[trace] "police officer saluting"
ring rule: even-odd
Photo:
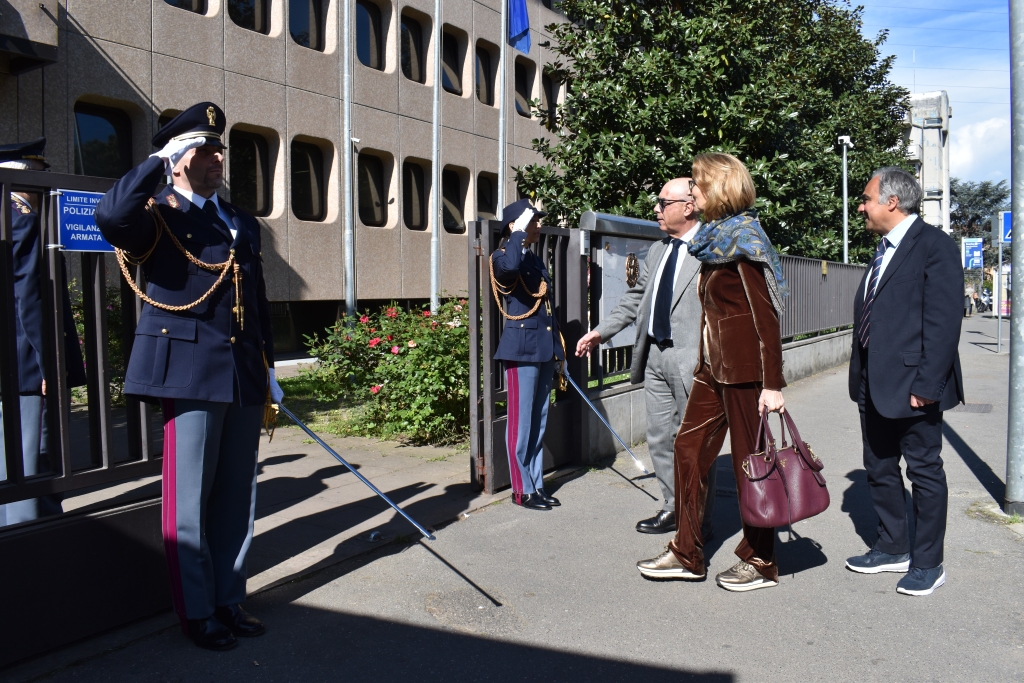
[[[187,635],[200,647],[225,650],[238,644],[234,637],[263,635],[264,625],[241,608],[246,586],[246,558],[253,532],[257,455],[262,416],[269,392],[275,404],[284,397],[274,377],[272,333],[262,265],[259,223],[215,194],[223,184],[225,114],[215,103],[203,102],[187,109],[163,127],[152,140],[157,152],[117,182],[96,207],[96,222],[106,239],[118,249],[123,272],[130,276],[126,264],[141,264],[147,283],[143,308],[126,374],[125,393],[161,400],[164,420],[163,473],[163,533],[174,605]],[[165,176],[172,176],[172,185],[157,191]]]
[[[543,443],[552,381],[556,363],[564,360],[565,356],[551,302],[553,293],[551,279],[543,261],[529,250],[527,246],[540,240],[541,217],[547,215],[533,207],[527,199],[522,199],[504,208],[502,216],[509,221],[502,234],[509,237],[504,246],[491,255],[491,281],[495,298],[506,321],[495,358],[504,361],[508,399],[508,413],[506,441],[514,501],[526,509],[549,510],[561,502],[545,493],[543,486]]]

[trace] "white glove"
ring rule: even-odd
[[[205,138],[194,138],[183,140],[170,140],[162,150],[149,156],[162,158],[165,163],[165,175],[170,175],[177,164],[189,150],[200,147],[206,144]]]
[[[269,368],[269,380],[271,399],[272,403],[281,404],[284,397],[284,392],[276,380],[275,372],[275,368]]]
[[[533,210],[528,208],[514,221],[511,232],[524,232],[529,224],[533,219],[535,214]]]

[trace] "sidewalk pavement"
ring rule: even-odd
[[[717,681],[1012,680],[1024,669],[1024,597],[1018,589],[1024,557],[1023,537],[990,511],[1003,497],[1008,356],[994,354],[996,320],[976,317],[965,321],[961,349],[970,411],[946,413],[944,457],[951,495],[945,560],[948,584],[926,599],[896,595],[897,575],[862,576],[843,569],[843,559],[863,552],[873,541],[875,522],[862,466],[857,408],[848,398],[845,366],[795,383],[785,391],[788,409],[824,463],[832,497],[830,510],[778,534],[781,586],[748,594],[729,594],[708,581],[695,584],[644,580],[634,562],[659,553],[669,538],[636,534],[633,524],[656,510],[657,482],[638,475],[627,456],[606,467],[581,470],[554,483],[564,506],[541,514],[477,495],[468,489],[468,454],[437,460],[444,452],[348,439],[328,440],[428,526],[460,515],[461,521],[439,530],[436,542],[417,541],[405,522],[366,495],[370,492],[292,430],[281,431],[261,457],[260,494],[251,588],[266,589],[249,599],[248,608],[268,623],[268,634],[226,653],[201,652],[184,639],[169,617],[130,627],[0,674],[0,680],[127,681],[512,680],[571,681],[584,680]],[[711,575],[732,566],[740,529],[731,469],[721,456],[714,536],[706,548]],[[377,528],[394,540],[372,545],[364,535]]]

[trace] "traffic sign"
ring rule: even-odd
[[[59,239],[62,249],[67,251],[88,252],[113,252],[114,248],[105,239],[100,232],[94,218],[95,209],[104,193],[67,190],[58,190],[58,215]]]
[[[983,238],[964,238],[962,243],[963,265],[964,269],[981,269],[983,266]]]
[[[1002,211],[1000,214],[1000,223],[1002,239],[1003,243],[1008,243],[1012,242],[1012,211]]]

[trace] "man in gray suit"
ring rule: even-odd
[[[588,355],[603,342],[636,321],[636,338],[632,356],[631,383],[644,381],[648,445],[655,472],[663,494],[663,508],[654,517],[637,522],[637,531],[644,533],[666,533],[676,531],[675,507],[674,440],[683,416],[697,362],[701,308],[697,290],[700,262],[687,254],[687,244],[700,227],[699,214],[689,189],[688,177],[669,180],[661,190],[655,211],[659,226],[667,236],[651,246],[636,284],[628,290],[614,310],[592,331],[578,341],[576,356]],[[712,466],[708,479],[708,490],[703,527],[705,539],[709,538],[716,485],[716,467]]]

